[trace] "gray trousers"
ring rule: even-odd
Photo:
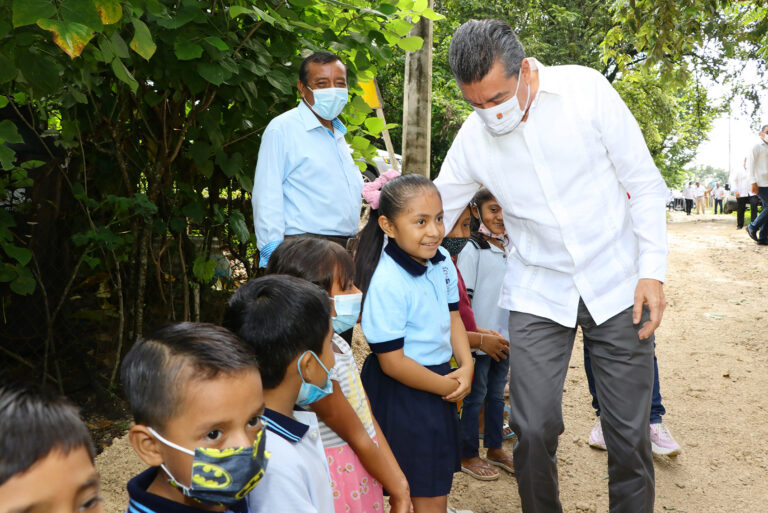
[[[653,337],[640,341],[637,334],[640,326],[633,326],[631,306],[600,325],[595,324],[584,303],[580,300],[577,321],[591,356],[598,399],[601,406],[601,419],[608,455],[610,513],[653,513],[654,499],[654,472],[649,432],[649,419],[653,378]],[[514,448],[514,463],[523,513],[562,513],[559,497],[556,450],[559,435],[563,433],[562,401],[563,389],[576,331],[539,316],[510,311],[509,328],[510,354],[510,426],[520,436]],[[650,317],[645,307],[640,325]]]

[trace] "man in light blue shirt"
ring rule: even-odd
[[[350,149],[345,140],[346,128],[337,117],[343,109],[348,97],[346,68],[337,55],[326,52],[316,52],[305,59],[300,67],[297,85],[302,100],[297,107],[274,118],[267,127],[262,137],[255,174],[252,198],[257,246],[260,252],[259,267],[265,267],[272,252],[285,237],[306,234],[327,238],[345,245],[348,239],[357,233],[361,204],[362,176],[351,156]]]

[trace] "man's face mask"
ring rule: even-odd
[[[265,451],[266,429],[259,431],[252,446],[218,449],[198,447],[194,451],[187,449],[165,439],[149,426],[148,431],[162,443],[181,452],[194,456],[190,486],[184,486],[171,474],[164,464],[160,466],[168,476],[171,485],[181,490],[184,495],[205,504],[230,506],[243,499],[258,483],[264,475],[270,454]]]
[[[348,88],[334,88],[311,89],[307,88],[313,93],[314,99],[314,104],[310,107],[317,115],[326,120],[330,121],[336,118],[342,111],[348,101]]]
[[[517,98],[517,94],[522,80],[522,66],[518,75],[517,85],[514,93],[511,98],[500,104],[486,109],[474,108],[475,111],[482,120],[487,130],[494,136],[501,136],[512,132],[521,122],[530,101],[530,97],[531,89],[529,84],[528,89],[527,97],[524,108],[521,109]]]

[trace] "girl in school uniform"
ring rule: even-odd
[[[463,277],[477,324],[499,332],[504,338],[508,338],[508,312],[498,306],[501,282],[506,269],[506,237],[501,208],[491,193],[486,189],[481,189],[472,199],[472,220],[470,241],[464,246],[457,259],[457,266]],[[478,349],[475,360],[475,370],[471,392],[464,401],[461,421],[463,470],[479,480],[487,480],[488,473],[478,471],[483,462],[479,456],[478,415],[484,403],[484,445],[487,449],[485,461],[510,473],[514,472],[512,455],[501,448],[504,435],[504,390],[509,370],[509,358],[496,358]]]
[[[407,481],[371,411],[350,346],[340,335],[354,327],[360,314],[362,295],[354,284],[354,263],[348,252],[337,243],[318,238],[298,237],[283,241],[271,256],[266,270],[268,274],[286,274],[305,279],[325,289],[332,300],[332,322],[334,333],[332,340],[335,362],[329,373],[334,387],[329,395],[309,405],[319,418],[320,434],[328,463],[334,502],[334,513],[374,513],[384,511],[382,483],[390,494],[391,513],[409,513],[411,504]]]
[[[455,403],[469,392],[473,366],[465,330],[458,312],[459,299],[456,270],[444,249],[440,247],[444,234],[442,201],[436,187],[425,177],[413,174],[398,176],[392,170],[364,188],[363,197],[372,206],[368,223],[362,231],[355,260],[359,287],[364,293],[362,328],[372,351],[364,364],[361,376],[374,413],[408,481],[415,513],[445,513],[454,472],[460,470],[458,417]],[[453,354],[460,366],[452,371],[449,363]]]

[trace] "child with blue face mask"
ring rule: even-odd
[[[334,355],[331,345],[331,310],[329,296],[320,287],[301,279],[283,275],[271,275],[247,282],[233,294],[225,312],[223,324],[241,337],[254,351],[259,364],[264,392],[267,444],[266,449],[271,455],[269,468],[262,482],[248,496],[249,513],[276,512],[328,513],[334,510],[330,477],[322,444],[316,415],[295,406],[309,406],[334,391],[329,370],[334,366]]]
[[[362,295],[354,284],[354,262],[343,246],[323,239],[306,237],[295,237],[282,242],[271,256],[266,273],[290,275],[305,279],[323,288],[331,299],[332,323],[335,332],[331,341],[336,363],[330,370],[334,391],[326,397],[311,404],[312,409],[319,417],[320,431],[331,477],[335,513],[352,512],[383,511],[382,485],[390,495],[391,512],[408,513],[411,504],[407,482],[378,424],[373,417],[350,346],[340,335],[354,327],[360,315]]]

